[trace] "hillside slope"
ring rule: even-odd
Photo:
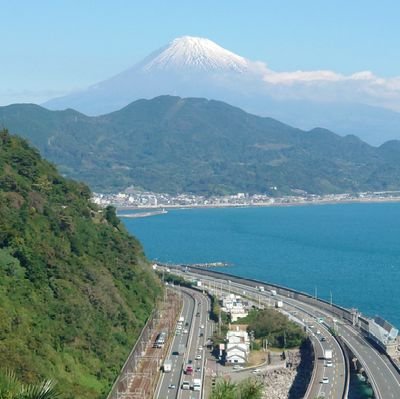
[[[222,102],[193,98],[183,99],[179,97],[162,96],[149,100],[139,100],[118,111],[98,117],[88,117],[73,110],[59,111],[49,111],[34,105],[17,105],[0,108],[0,123],[27,138],[40,149],[44,156],[57,164],[64,175],[85,181],[96,191],[117,191],[133,185],[152,191],[173,193],[188,192],[200,194],[221,194],[239,192],[280,194],[291,194],[295,188],[312,193],[327,193],[387,190],[400,189],[400,156],[399,147],[391,143],[381,148],[372,147],[353,136],[342,137],[324,129],[314,129],[308,132],[288,126],[273,119],[257,117]]]
[[[116,217],[112,207],[101,211],[89,201],[91,194],[87,186],[62,178],[53,166],[41,159],[37,151],[29,147],[25,141],[2,131],[0,136],[0,367],[14,369],[23,380],[31,382],[45,377],[56,379],[63,398],[104,398],[154,305],[160,286],[145,260],[140,243],[127,233]]]

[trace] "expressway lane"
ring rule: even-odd
[[[337,341],[323,324],[317,322],[313,312],[303,308],[296,303],[287,301],[287,298],[279,295],[271,295],[266,292],[260,292],[254,287],[225,279],[219,279],[217,286],[217,291],[222,292],[226,291],[250,297],[256,303],[262,303],[272,306],[275,300],[279,299],[284,303],[284,307],[279,309],[289,316],[289,318],[301,325],[305,326],[312,341],[316,355],[315,370],[313,374],[311,383],[305,397],[306,398],[324,397],[328,399],[343,399],[346,386],[346,370],[345,359],[341,348]],[[208,282],[210,287],[215,286],[216,280],[214,276],[211,278],[191,272],[188,273]],[[325,350],[332,350],[332,362],[327,362],[324,358]]]
[[[189,338],[188,334],[179,333],[178,336],[174,330],[170,332],[173,334],[172,341],[166,359],[171,360],[172,364],[171,371],[167,373],[163,372],[156,393],[156,397],[168,399],[176,398],[181,378],[182,370],[184,363],[184,354],[187,350],[187,346]],[[183,305],[181,315],[186,321],[192,318],[195,305],[194,298],[185,293],[182,293]],[[178,355],[180,348],[184,348],[184,353]],[[171,388],[173,386],[176,388]]]
[[[166,358],[172,361],[172,365],[171,372],[163,372],[156,393],[156,397],[170,399],[174,398],[185,399],[198,399],[202,398],[202,391],[193,391],[193,387],[194,379],[204,380],[205,345],[207,338],[206,331],[208,331],[209,319],[209,302],[208,297],[194,290],[176,287],[182,293],[183,303],[183,308],[181,316],[184,320],[181,329],[176,328],[172,333],[174,334],[168,354]],[[193,373],[190,375],[185,374],[184,371],[189,363],[193,366]],[[185,381],[190,388],[191,389],[181,389]],[[199,355],[200,359],[195,358]]]
[[[359,331],[354,329],[349,322],[343,319],[339,321],[339,332],[346,344],[356,356],[366,371],[371,382],[377,399],[396,399],[400,398],[400,376],[395,367],[391,364],[386,355],[379,352],[369,343]],[[321,315],[326,318],[327,325],[332,328],[337,327],[336,315],[323,308],[323,304],[315,299],[313,304],[296,299],[290,297],[297,295],[295,291],[281,287],[268,285],[268,283],[261,283],[266,285],[270,289],[276,289],[283,293],[287,294],[289,297],[281,296],[282,300],[297,307],[301,307],[305,312],[309,312],[317,317]],[[210,275],[213,280],[219,279],[226,281],[230,279],[237,282],[245,287],[256,287],[258,282],[253,281],[234,276],[203,270],[196,270],[195,273],[198,276]],[[304,296],[301,292],[298,296]]]

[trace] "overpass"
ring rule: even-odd
[[[346,345],[357,358],[358,362],[362,365],[368,377],[377,399],[400,399],[400,375],[398,369],[390,357],[369,340],[369,320],[353,309],[349,309],[315,298],[310,295],[285,287],[256,280],[248,279],[221,272],[192,267],[189,271],[195,276],[208,276],[227,286],[234,284],[244,290],[256,290],[258,286],[263,285],[266,291],[257,293],[266,297],[271,296],[271,290],[285,303],[300,309],[316,318],[324,318],[324,322],[327,327],[338,334]]]

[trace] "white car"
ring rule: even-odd
[[[196,360],[201,360],[202,356],[199,354],[198,353],[195,357]]]
[[[328,367],[332,367],[333,365],[332,361],[331,360],[327,360],[326,362],[326,366]]]
[[[186,329],[184,329],[183,332],[184,334],[188,334],[188,330]]]
[[[327,377],[323,377],[322,382],[324,384],[328,384],[329,382],[329,378]]]

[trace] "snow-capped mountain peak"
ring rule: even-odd
[[[244,58],[225,49],[208,39],[188,36],[184,36],[175,39],[165,47],[149,56],[141,66],[143,71],[160,70],[171,70],[192,69],[200,71],[215,71],[244,72],[248,70],[248,61]]]

